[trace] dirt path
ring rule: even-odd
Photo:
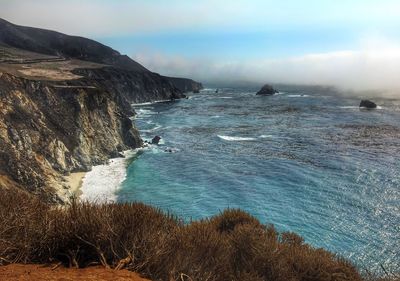
[[[101,281],[150,281],[150,280],[142,278],[136,273],[125,270],[120,270],[118,271],[110,269],[106,269],[100,266],[90,267],[82,269],[71,269],[62,267],[52,270],[52,266],[38,265],[31,265],[11,264],[13,265],[0,266],[0,280],[3,281],[73,281],[92,281],[96,280]]]

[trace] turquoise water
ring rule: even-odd
[[[317,93],[297,92],[283,93],[270,97],[256,96],[254,91],[226,89],[215,95],[214,90],[206,90],[192,96],[188,99],[170,103],[160,103],[134,107],[138,114],[135,121],[144,139],[150,140],[156,135],[163,137],[163,144],[140,152],[128,167],[127,176],[118,194],[119,201],[140,201],[162,208],[188,220],[202,218],[214,215],[226,208],[240,208],[254,215],[264,223],[273,223],[280,231],[296,231],[315,247],[323,247],[349,258],[360,267],[379,271],[381,264],[389,270],[396,270],[400,263],[400,100],[390,99],[377,100],[381,108],[373,111],[359,110],[359,98],[331,96],[323,92]]]

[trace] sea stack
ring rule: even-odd
[[[270,85],[269,84],[265,84],[257,93],[256,95],[261,95],[268,96],[275,95],[273,94],[277,93],[279,92]]]
[[[152,139],[151,143],[154,144],[158,145],[161,139],[161,137],[160,136],[156,136]]]
[[[373,102],[369,100],[361,100],[359,107],[362,108],[373,109],[377,108],[377,105]]]

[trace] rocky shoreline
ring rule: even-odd
[[[90,39],[70,36],[52,31],[18,26],[0,19],[0,46],[2,50],[0,60],[0,188],[18,188],[39,196],[47,202],[67,202],[74,192],[78,183],[70,178],[71,173],[89,172],[92,166],[106,163],[111,158],[119,157],[122,151],[138,148],[143,144],[139,134],[130,118],[136,114],[130,104],[185,98],[184,92],[179,87],[189,91],[201,88],[201,84],[190,79],[165,77],[148,70],[136,62],[112,49]]]

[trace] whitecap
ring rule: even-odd
[[[162,126],[158,124],[155,124],[157,125],[153,128],[149,129],[140,130],[140,132],[146,133],[153,132],[161,128],[162,128]]]
[[[259,138],[272,138],[275,136],[271,135],[260,135]]]
[[[340,106],[340,108],[359,109],[369,109],[365,107],[354,106]],[[377,105],[376,109],[384,109],[384,107]]]
[[[358,106],[339,106],[339,108],[346,109],[357,109],[360,107]]]
[[[255,138],[249,137],[236,137],[230,136],[218,135],[218,137],[224,140],[229,141],[251,141],[255,140]]]
[[[309,95],[301,94],[290,94],[292,95],[288,95],[288,97],[309,97]]]
[[[150,105],[158,103],[168,102],[172,101],[170,99],[166,99],[164,100],[158,100],[150,102],[138,103],[132,103],[131,106],[134,107],[139,106]]]
[[[157,113],[153,111],[148,109],[144,109],[140,108],[142,109],[137,109],[136,112],[138,116],[142,116],[153,115]]]

